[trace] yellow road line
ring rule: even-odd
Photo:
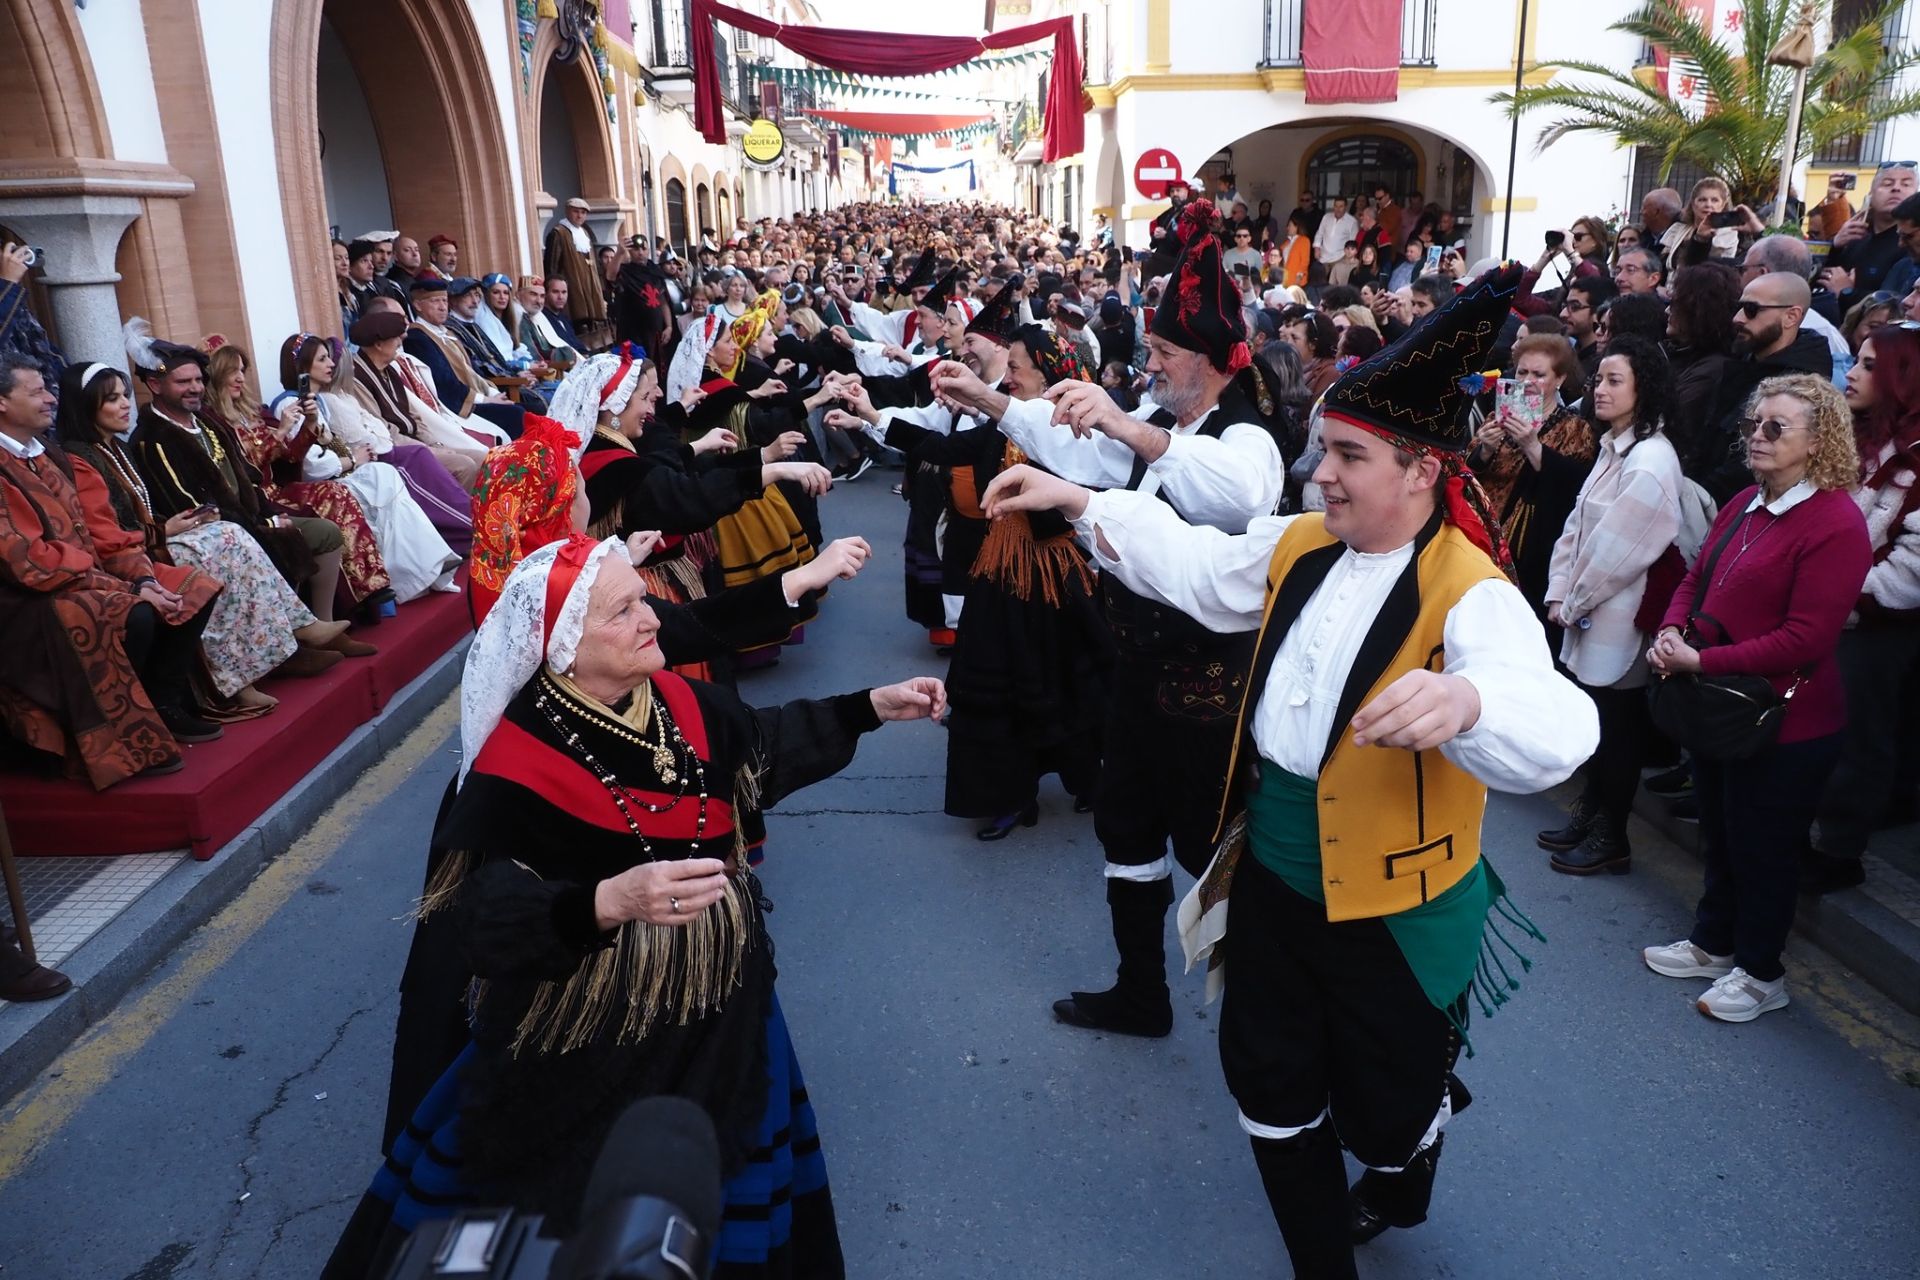
[[[458,722],[458,694],[445,699],[402,744],[365,772],[286,852],[268,864],[244,891],[181,944],[175,969],[130,1003],[112,1010],[63,1053],[41,1078],[0,1120],[0,1186],[19,1174],[44,1144],[55,1136],[195,994],[203,982],[228,962],[306,883],[339,849],[350,831],[431,756]]]

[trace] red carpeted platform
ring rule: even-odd
[[[266,717],[227,725],[221,741],[185,747],[186,767],[173,775],[130,781],[101,793],[78,781],[0,773],[0,798],[17,852],[23,855],[103,855],[189,848],[196,859],[205,859],[242,832],[400,690],[460,641],[471,629],[464,594],[435,593],[401,607],[396,616],[374,627],[355,627],[354,636],[380,648],[374,657],[347,659],[317,678],[267,680],[260,687],[281,701]]]

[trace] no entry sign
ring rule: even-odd
[[[1169,185],[1183,177],[1178,159],[1168,150],[1155,148],[1144,151],[1134,166],[1133,175],[1136,188],[1143,198],[1150,200],[1167,199]]]

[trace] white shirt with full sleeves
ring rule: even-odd
[[[1480,696],[1481,714],[1475,726],[1438,748],[1449,761],[1494,790],[1527,794],[1557,785],[1591,754],[1598,741],[1597,713],[1590,699],[1555,670],[1539,622],[1518,590],[1503,579],[1477,583],[1450,610],[1444,627],[1445,673],[1470,680]],[[1163,503],[1139,493],[1112,491],[1095,494],[1074,528],[1099,565],[1137,592],[1160,600],[1219,632],[1257,630],[1266,608],[1266,576],[1276,543],[1295,516],[1257,518],[1240,537],[1185,523]],[[1390,553],[1368,554],[1347,549],[1316,590],[1282,643],[1254,711],[1252,734],[1260,755],[1300,777],[1317,778],[1342,691],[1362,641],[1412,555],[1412,543]]]
[[[1217,439],[1197,434],[1215,409],[1210,409],[1185,427],[1170,428],[1168,447],[1161,457],[1149,464],[1139,492],[1148,496],[1164,490],[1182,518],[1232,533],[1244,532],[1250,520],[1274,511],[1283,492],[1284,470],[1279,450],[1268,431],[1253,423],[1228,424]],[[1069,427],[1052,425],[1053,402],[1042,399],[1010,401],[999,428],[1040,467],[1074,483],[1097,489],[1123,489],[1132,476],[1137,454],[1129,446],[1100,433],[1078,438]],[[1130,416],[1145,421],[1157,410],[1147,403]]]

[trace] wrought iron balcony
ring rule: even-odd
[[[649,66],[657,72],[690,71],[692,41],[688,0],[651,0],[651,53]]]
[[[1305,7],[1310,3],[1337,3],[1341,0],[1265,0],[1263,56],[1259,64],[1263,67],[1296,67],[1302,64],[1301,46]],[[1435,36],[1439,0],[1404,0],[1401,30],[1401,66],[1435,66]]]

